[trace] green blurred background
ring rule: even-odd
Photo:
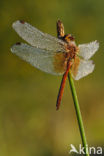
[[[68,82],[67,81],[62,101],[62,104],[59,111],[56,111],[55,104],[61,80],[61,77],[49,75],[36,69],[27,63],[21,60],[10,52],[10,48],[15,42],[20,41],[24,42],[15,32],[12,28],[12,23],[18,19],[22,19],[28,22],[44,32],[56,36],[56,23],[57,19],[61,19],[63,21],[66,32],[71,33],[76,37],[77,44],[82,43],[86,43],[97,39],[100,43],[100,49],[93,58],[96,65],[94,72],[90,75],[76,82],[75,83],[82,113],[88,142],[89,146],[102,146],[104,143],[104,1],[102,0],[61,0],[21,0],[1,0],[0,3],[0,156],[55,156],[60,155],[64,156],[69,155],[68,152],[70,149],[70,144],[78,145],[81,141],[72,98]]]

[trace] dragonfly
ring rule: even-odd
[[[47,73],[49,73],[55,75],[62,75],[62,79],[57,99],[56,105],[56,109],[58,110],[60,106],[65,86],[65,84],[68,74],[70,70],[71,74],[75,80],[78,80],[84,77],[93,72],[95,66],[92,60],[89,60],[95,53],[98,49],[99,48],[99,44],[97,40],[88,43],[76,45],[75,38],[70,34],[65,34],[64,30],[64,26],[62,22],[59,20],[57,22],[57,38],[50,35],[42,32],[28,23],[23,21],[17,21],[12,24],[13,28],[21,38],[25,40],[28,44],[18,42],[11,47],[11,52],[15,54],[32,65],[33,66]]]

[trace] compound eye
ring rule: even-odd
[[[76,40],[75,39],[75,37],[71,35],[70,34],[69,39],[72,41]]]

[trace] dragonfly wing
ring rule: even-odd
[[[18,35],[26,41],[33,46],[41,49],[52,50],[58,52],[56,51],[60,51],[64,52],[65,50],[64,48],[65,42],[64,42],[59,39],[57,39],[57,38],[47,34],[40,31],[36,28],[25,22],[21,21],[17,21],[13,23],[13,27],[14,29],[18,34]]]
[[[80,44],[79,47],[79,55],[85,59],[87,60],[91,58],[95,53],[98,49],[99,47],[99,43],[96,41],[92,41],[94,42],[91,42],[87,44]]]
[[[73,64],[71,69],[72,73],[74,79],[77,80],[82,79],[80,78],[84,77],[93,72],[95,65],[94,66],[93,61],[89,60],[78,59],[80,58],[78,57],[76,57],[75,62]]]
[[[64,71],[58,72],[59,71],[55,71],[54,61],[54,57],[55,53],[48,51],[33,47],[29,45],[22,43],[18,43],[14,45],[13,45],[11,49],[12,53],[14,53],[21,58],[26,61],[30,63],[30,64],[43,71],[51,74],[58,75],[63,74]]]

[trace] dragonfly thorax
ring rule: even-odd
[[[66,35],[59,37],[59,38],[65,42],[66,42],[66,57],[65,55],[66,59],[74,59],[77,51],[78,51],[78,47],[76,46],[75,39],[71,34],[66,34]]]
[[[74,59],[78,50],[77,46],[73,44],[67,44],[66,51],[66,58],[69,59]]]

